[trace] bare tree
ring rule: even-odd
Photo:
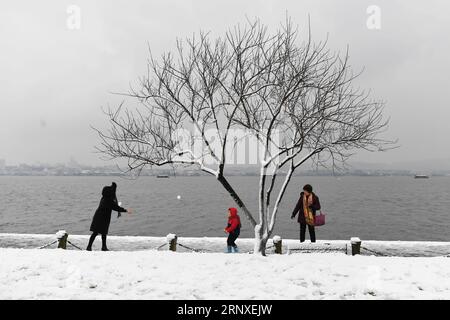
[[[117,109],[105,111],[112,126],[107,132],[97,130],[102,141],[99,150],[113,158],[127,158],[129,170],[139,170],[146,166],[157,166],[179,164],[193,165],[215,177],[231,196],[250,222],[255,232],[255,253],[265,255],[266,243],[273,232],[279,207],[294,171],[307,161],[312,159],[316,164],[336,167],[345,162],[355,149],[378,150],[390,143],[377,137],[388,125],[382,114],[384,103],[370,98],[369,93],[352,85],[357,76],[352,73],[348,64],[348,51],[343,56],[327,49],[327,41],[314,43],[309,32],[305,40],[299,42],[297,29],[288,20],[272,35],[260,21],[247,21],[244,27],[238,26],[231,29],[222,37],[214,39],[206,32],[182,41],[178,39],[176,52],[163,54],[160,59],[154,59],[150,51],[147,73],[127,95],[138,100],[139,106],[132,110],[121,105]],[[224,175],[230,148],[230,131],[239,129],[253,136],[261,147],[260,176],[258,201],[260,210],[257,214],[250,211]],[[202,148],[192,148],[194,136],[202,142]],[[188,129],[192,137],[180,136],[179,132]],[[281,187],[275,188],[278,176],[282,179]],[[214,130],[214,136],[207,134],[207,130]]]

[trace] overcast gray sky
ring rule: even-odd
[[[334,49],[345,50],[347,43],[350,47],[350,60],[355,70],[366,69],[356,84],[372,89],[373,96],[386,100],[386,115],[392,117],[388,137],[399,139],[400,148],[386,153],[359,152],[354,160],[386,163],[398,161],[449,158],[450,110],[448,101],[450,68],[449,36],[450,32],[450,2],[446,1],[314,0],[309,1],[227,0],[173,0],[67,1],[61,0],[21,1],[2,1],[0,13],[0,159],[6,159],[7,164],[43,162],[67,162],[70,156],[85,164],[104,164],[93,151],[98,138],[89,126],[106,127],[106,120],[101,111],[101,106],[114,105],[121,99],[110,92],[127,90],[130,83],[145,72],[148,42],[154,54],[173,49],[176,37],[185,37],[201,29],[221,34],[229,27],[250,17],[258,17],[271,27],[283,21],[287,12],[301,28],[306,26],[310,14],[314,40],[323,40],[329,33],[329,44]],[[67,22],[72,15],[66,11],[71,4],[81,8],[81,29],[69,29]],[[370,5],[377,5],[381,10],[379,30],[369,29],[366,23],[371,14],[366,11]]]

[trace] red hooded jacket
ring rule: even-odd
[[[230,213],[230,217],[228,219],[228,227],[225,229],[227,233],[230,233],[237,229],[236,228],[240,227],[241,223],[240,222],[240,218],[238,214],[237,213],[237,209],[235,208],[229,208]]]

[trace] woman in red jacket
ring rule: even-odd
[[[232,252],[236,253],[238,252],[238,248],[236,244],[235,245],[235,241],[238,237],[240,233],[241,224],[239,215],[237,213],[237,209],[235,208],[229,208],[228,211],[228,227],[223,230],[230,235],[228,235],[227,244],[227,251],[228,253],[232,253]]]

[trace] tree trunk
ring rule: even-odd
[[[242,209],[244,213],[249,220],[253,227],[257,225],[255,220],[243,202],[235,191],[225,178],[224,176],[220,174],[217,178],[217,179],[228,192],[240,209]]]
[[[261,225],[257,225],[255,228],[255,237],[254,250],[254,254],[259,255],[266,256],[265,252],[268,239],[268,235],[262,230]]]

